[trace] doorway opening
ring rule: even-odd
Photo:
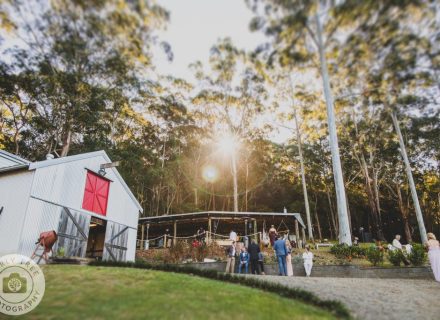
[[[93,258],[98,260],[102,260],[104,245],[106,229],[106,221],[95,217],[91,217],[89,229],[89,235],[87,244],[86,255],[87,258]]]

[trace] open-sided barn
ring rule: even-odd
[[[135,260],[136,239],[139,214],[142,210],[140,205],[120,175],[115,167],[101,168],[103,164],[111,163],[110,159],[104,151],[100,151],[53,159],[49,156],[47,160],[33,163],[4,151],[0,150],[0,256],[11,253],[18,253],[29,256],[33,254],[40,232],[55,230],[58,235],[58,240],[53,248],[54,254],[67,257],[89,257],[107,260],[130,261]]]

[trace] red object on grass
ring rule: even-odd
[[[110,182],[110,181],[88,170],[87,174],[82,207],[83,209],[88,210],[101,215],[106,215]]]

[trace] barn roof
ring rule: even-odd
[[[30,162],[27,160],[15,155],[3,150],[0,150],[0,172],[4,172],[17,170],[26,168],[29,166]]]
[[[110,164],[111,160],[104,150],[97,151],[70,156],[44,160],[31,163],[29,166],[29,170],[32,170],[45,167],[81,160],[95,157],[102,156]],[[136,198],[131,191],[118,171],[115,167],[110,168],[116,176],[124,188],[136,205],[141,212],[143,212],[142,206],[141,206]]]

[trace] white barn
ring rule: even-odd
[[[105,170],[105,175],[99,173],[101,165],[112,162],[104,151],[100,151],[41,161],[33,163],[4,151],[0,150],[0,256],[12,253],[18,253],[29,256],[34,252],[36,242],[41,232],[55,230],[58,235],[58,240],[52,249],[55,254],[67,257],[87,257],[107,260],[134,261],[135,255],[138,220],[142,208],[114,166]]]

